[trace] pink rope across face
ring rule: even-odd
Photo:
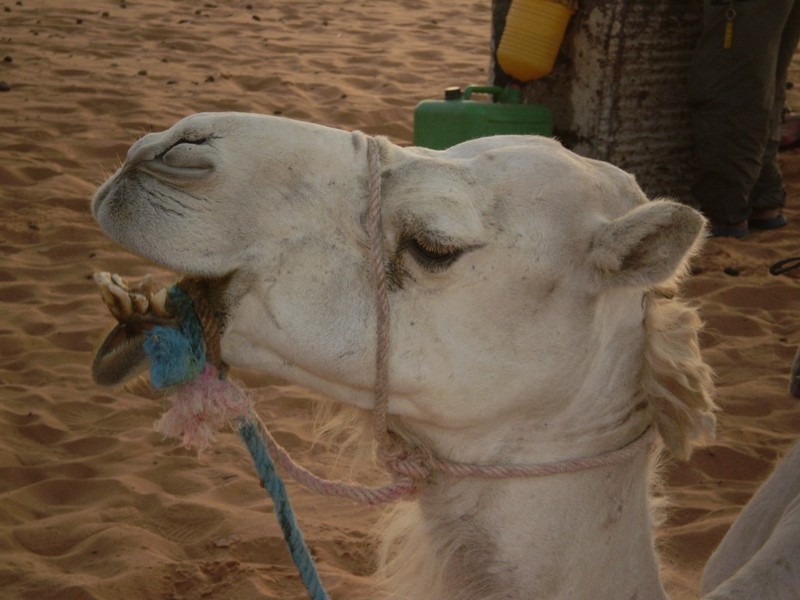
[[[373,410],[373,433],[378,445],[379,457],[393,478],[392,482],[384,486],[372,487],[359,484],[320,478],[296,463],[285,449],[281,447],[259,419],[259,425],[266,439],[271,455],[277,464],[296,481],[308,489],[321,494],[348,498],[370,505],[392,502],[415,494],[422,480],[427,479],[432,472],[417,461],[403,469],[395,469],[389,466],[409,461],[410,448],[388,430],[389,353],[390,312],[381,223],[381,156],[379,144],[375,138],[365,136],[367,145],[368,181],[368,205],[366,225],[370,241],[370,260],[376,293],[376,365],[375,406]]]
[[[387,427],[388,411],[390,310],[388,295],[381,217],[381,161],[379,144],[375,138],[367,137],[368,180],[368,199],[367,226],[370,242],[370,260],[376,293],[376,317],[377,323],[375,405],[373,412],[373,434],[380,447],[387,450],[395,444]]]
[[[517,477],[534,477],[568,473],[617,464],[628,460],[653,444],[656,432],[649,427],[635,439],[622,448],[593,456],[552,463],[529,465],[482,465],[459,463],[436,458],[423,459],[404,442],[388,430],[390,315],[383,244],[384,240],[381,223],[381,180],[380,147],[376,138],[367,137],[368,178],[368,199],[367,228],[370,240],[370,255],[376,294],[377,335],[375,405],[373,412],[373,432],[379,448],[379,455],[388,471],[393,474],[396,482],[401,482],[412,490],[426,480],[435,472],[457,477],[474,477],[491,479]]]

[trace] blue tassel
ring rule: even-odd
[[[150,379],[153,386],[159,389],[189,382],[201,373],[206,362],[205,350],[202,329],[193,309],[192,301],[184,291],[177,287],[172,287],[168,293],[168,309],[179,319],[176,327],[157,326],[147,332],[143,347],[150,364]]]

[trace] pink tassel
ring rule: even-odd
[[[214,438],[214,433],[239,418],[246,418],[252,416],[252,404],[249,398],[237,387],[226,379],[220,379],[218,371],[214,366],[207,364],[199,376],[178,388],[173,399],[173,405],[155,424],[155,429],[167,437],[180,438],[185,448],[195,447],[200,451],[205,450]]]

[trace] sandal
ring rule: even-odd
[[[784,274],[800,267],[800,257],[791,257],[779,261],[771,265],[769,269],[770,274],[775,275],[779,275]]]

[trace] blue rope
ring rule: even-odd
[[[171,312],[180,317],[176,326],[157,326],[147,332],[143,348],[149,360],[150,366],[150,381],[155,388],[161,389],[191,381],[201,373],[207,360],[201,324],[194,313],[192,300],[187,293],[174,285],[168,292],[168,305]]]
[[[180,318],[176,327],[157,327],[149,332],[144,348],[149,360],[151,381],[156,388],[163,388],[190,381],[202,371],[206,361],[202,328],[193,308],[190,297],[177,286],[169,290],[169,309]],[[319,578],[313,559],[300,531],[283,482],[272,461],[260,432],[252,421],[244,421],[239,428],[239,434],[251,453],[258,475],[273,501],[275,512],[291,555],[311,600],[330,600]]]
[[[245,421],[239,428],[239,434],[251,453],[255,467],[263,484],[273,501],[274,509],[293,560],[299,572],[311,600],[328,600],[329,598],[321,582],[312,557],[298,525],[283,482],[276,470],[263,439],[256,425],[251,421]]]

